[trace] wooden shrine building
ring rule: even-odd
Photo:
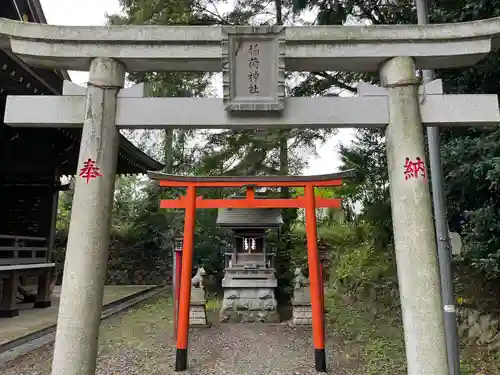
[[[33,300],[35,307],[46,307],[50,305],[50,286],[54,264],[51,260],[51,252],[54,247],[58,192],[64,189],[60,182],[60,176],[76,174],[81,134],[81,129],[29,128],[11,128],[3,123],[6,95],[62,95],[63,80],[70,80],[67,71],[53,71],[30,67],[6,49],[0,49],[0,231],[0,277],[3,281],[0,310],[0,317],[17,316],[16,301],[18,294],[22,289],[19,285],[19,278],[38,276],[38,294]],[[118,174],[144,173],[148,170],[161,170],[163,166],[142,152],[121,135],[118,162]],[[0,17],[39,23],[46,22],[39,0],[5,0],[0,2]]]

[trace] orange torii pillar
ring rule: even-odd
[[[324,207],[341,208],[341,199],[314,197],[314,187],[329,187],[342,185],[342,178],[353,176],[351,170],[328,175],[312,176],[253,176],[239,177],[217,176],[203,177],[177,176],[154,172],[148,172],[149,177],[154,180],[159,180],[162,187],[187,187],[186,196],[175,199],[163,199],[160,203],[160,208],[179,209],[185,209],[185,220],[183,254],[180,286],[177,328],[177,347],[175,371],[183,371],[187,369],[187,359],[192,263],[193,265],[193,241],[196,209],[231,208],[304,208],[306,212],[306,222],[311,301],[313,317],[313,338],[315,353],[315,369],[320,372],[326,372],[323,288],[320,259],[317,243],[317,234],[315,208]],[[255,198],[255,188],[262,187],[305,187],[304,196],[289,198],[259,199]],[[229,188],[235,188],[246,187],[246,197],[242,199],[205,199],[201,196],[196,197],[196,188]]]
[[[307,184],[304,189],[307,244],[311,304],[312,310],[312,323],[315,366],[315,370],[319,372],[326,372],[325,335],[324,317],[323,284],[321,277],[322,273],[320,268],[321,264],[317,244],[317,230],[316,209],[314,191],[314,184]]]
[[[178,320],[177,345],[175,371],[183,371],[187,369],[187,352],[188,346],[189,324],[191,289],[191,278],[194,250],[194,236],[196,216],[196,186],[191,185],[187,187],[186,200],[184,230],[184,236],[182,256],[182,263],[179,301],[178,316]]]

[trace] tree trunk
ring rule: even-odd
[[[173,149],[174,133],[173,129],[166,129],[165,132],[164,154],[164,161],[165,167],[164,169],[165,173],[169,173],[170,174],[172,173],[173,161]]]
[[[282,0],[275,0],[276,16],[276,24],[279,25],[283,25],[282,6]]]
[[[283,176],[287,175],[289,171],[288,148],[288,131],[280,131],[279,148],[279,164],[280,162],[279,170],[279,174]],[[288,198],[289,194],[289,187],[282,187],[281,191],[283,198]]]

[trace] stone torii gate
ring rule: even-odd
[[[9,49],[27,63],[45,68],[90,71],[89,85],[85,89],[67,85],[63,96],[39,97],[8,97],[5,120],[10,126],[51,127],[82,127],[82,136],[74,198],[58,321],[52,375],[91,375],[95,373],[101,301],[106,270],[109,227],[116,166],[118,129],[167,128],[386,127],[386,135],[392,211],[408,370],[409,375],[448,375],[448,370],[435,241],[422,131],[422,126],[480,126],[500,123],[500,117],[496,95],[442,95],[439,82],[425,86],[419,98],[416,69],[456,68],[473,65],[500,44],[500,18],[461,24],[416,26],[400,25],[363,27],[353,26],[291,27],[177,27],[163,26],[71,27],[30,24],[0,19],[0,47]],[[224,99],[160,98],[141,97],[141,87],[122,90],[126,71],[174,71],[223,72]],[[364,87],[357,98],[284,98],[284,70],[289,71],[355,71],[380,73],[382,89]]]

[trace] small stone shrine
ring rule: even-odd
[[[293,313],[292,322],[295,325],[312,325],[312,311],[310,294],[309,285],[308,279],[303,275],[301,268],[296,268],[294,272],[294,290],[292,302],[293,310],[292,315]]]
[[[275,296],[275,289],[277,285],[274,264],[275,253],[268,251],[266,244],[266,234],[269,229],[279,230],[283,222],[280,209],[260,208],[231,208],[227,209],[219,209],[217,220],[219,226],[232,229],[234,239],[231,250],[225,253],[225,273],[222,283],[224,294],[220,315],[221,322],[278,322],[277,302]]]
[[[204,287],[203,282],[203,278],[206,273],[203,267],[199,267],[195,275],[191,281],[192,288],[191,289],[190,309],[189,324],[191,326],[200,326],[204,327],[207,326],[206,312],[205,295]]]

